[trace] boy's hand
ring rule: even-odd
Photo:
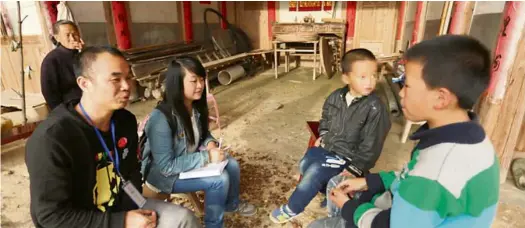
[[[337,188],[344,192],[346,194],[350,194],[352,197],[355,192],[363,191],[365,191],[369,188],[367,186],[366,179],[365,178],[355,178],[351,179],[345,180],[338,184]]]
[[[321,143],[322,137],[319,137],[315,142],[314,146],[315,145],[317,147],[319,147]]]
[[[350,199],[346,193],[344,193],[344,191],[338,188],[334,188],[330,193],[329,199],[339,208],[342,208],[345,203]]]
[[[354,178],[356,177],[347,170],[345,169],[338,175],[346,177],[350,177]]]

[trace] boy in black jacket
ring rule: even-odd
[[[285,223],[301,213],[318,192],[323,192],[329,180],[339,174],[345,175],[362,176],[372,168],[379,157],[385,139],[391,125],[386,107],[374,92],[378,75],[376,58],[368,49],[354,49],[344,54],[342,64],[343,74],[342,79],[346,86],[331,93],[324,104],[319,129],[320,136],[315,147],[309,148],[300,163],[300,171],[303,177],[286,204],[272,211],[269,218],[276,223]]]
[[[66,228],[93,227],[116,228],[127,227],[200,227],[199,223],[191,211],[176,205],[142,198],[140,165],[137,159],[137,122],[135,116],[123,108],[129,103],[131,80],[130,69],[121,52],[112,47],[89,47],[81,53],[75,70],[78,85],[83,91],[81,99],[60,105],[54,109],[46,120],[40,124],[28,141],[26,147],[26,163],[30,177],[31,216],[36,227],[62,227]]]

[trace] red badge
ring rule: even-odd
[[[127,138],[123,137],[119,139],[117,145],[118,143],[118,147],[122,149],[123,148],[126,146],[128,141]]]

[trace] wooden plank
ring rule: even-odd
[[[328,78],[331,78],[336,70],[332,64],[334,60],[333,58],[334,54],[330,46],[329,47],[328,39],[321,37],[320,47],[321,59],[321,65]]]
[[[524,119],[521,124],[521,132],[518,138],[518,141],[516,146],[516,150],[519,151],[525,151],[525,117],[523,117]]]
[[[525,75],[525,61],[521,61],[525,58],[525,29],[523,29],[520,44],[517,49],[519,51],[514,61],[512,70],[507,80],[513,83],[508,83],[502,103],[485,103],[484,106],[487,105],[491,107],[481,107],[489,109],[488,113],[484,111],[485,116],[481,119],[485,128],[490,127],[487,132],[493,143],[499,157],[501,166],[500,173],[500,180],[505,181],[509,169],[512,161],[520,133],[521,128],[516,127],[522,124],[525,114],[525,78],[522,76]]]
[[[103,1],[104,14],[106,23],[106,30],[108,43],[112,46],[115,46],[117,43],[116,38],[116,34],[114,28],[113,16],[111,6],[111,2],[109,1]]]
[[[238,55],[231,56],[227,58],[217,60],[209,62],[203,63],[203,66],[206,68],[212,67],[215,65],[221,64],[230,61],[232,61],[244,58],[250,56],[246,53],[242,53],[240,54],[236,54]]]

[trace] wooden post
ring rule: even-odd
[[[419,42],[423,40],[425,29],[426,19],[426,15],[427,7],[428,5],[426,1],[418,1],[417,4],[416,15],[414,25],[414,29],[412,35],[411,46],[412,46]]]
[[[228,18],[227,11],[227,5],[226,7],[227,2],[225,1],[220,1],[220,11],[223,16],[223,17],[227,19]],[[222,29],[226,29],[227,27],[227,25],[225,21],[223,20],[221,20],[221,27]]]
[[[121,1],[112,1],[111,4],[115,34],[116,35],[117,45],[120,50],[125,50],[131,48],[131,36],[130,31],[128,25],[128,20],[126,6],[127,2]]]
[[[449,32],[451,34],[458,34],[464,35],[469,33],[472,21],[474,8],[476,2],[472,1],[458,1],[453,3],[453,10],[452,15]]]
[[[499,32],[495,51],[491,76],[491,81],[481,104],[480,116],[481,122],[488,136],[491,139],[500,160],[500,180],[503,184],[506,178],[518,140],[525,113],[525,6],[525,2],[515,1],[517,2],[506,2],[503,14],[501,28]]]
[[[113,16],[112,11],[111,2],[107,1],[102,1],[105,15],[107,38],[108,42],[111,46],[115,46],[117,43],[115,30],[113,20]]]
[[[268,35],[270,43],[273,41],[273,37],[272,26],[276,21],[276,4],[278,4],[274,1],[268,1],[267,3],[268,21]]]
[[[395,48],[394,52],[397,53],[403,49],[402,38],[403,40],[403,35],[405,31],[406,23],[406,12],[408,5],[406,1],[402,1],[399,6],[398,13],[397,24],[396,35]]]
[[[183,26],[184,40],[187,44],[193,41],[192,12],[191,2],[189,1],[185,1],[182,3],[183,11]]]
[[[353,42],[355,34],[355,26],[356,16],[357,2],[355,1],[347,1],[346,4],[347,8],[346,9],[347,32],[346,37],[345,50],[347,51],[353,48]]]

